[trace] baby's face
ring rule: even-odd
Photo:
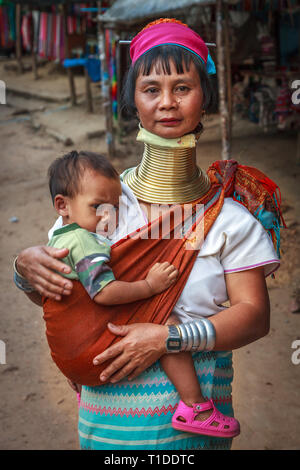
[[[69,212],[68,223],[76,223],[86,230],[106,236],[110,235],[115,229],[118,223],[119,198],[122,193],[120,180],[117,178],[108,178],[92,169],[85,169],[80,182],[80,192],[74,198],[69,199],[68,208]]]

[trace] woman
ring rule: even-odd
[[[243,205],[228,197],[231,179],[227,175],[222,185],[216,168],[208,175],[196,167],[195,148],[203,112],[211,104],[212,94],[208,74],[214,71],[213,63],[201,38],[186,26],[175,20],[167,19],[150,24],[135,37],[131,45],[132,65],[127,78],[125,96],[128,106],[136,110],[142,127],[137,140],[145,142],[145,151],[138,169],[127,170],[123,175],[123,192],[127,198],[128,218],[111,240],[116,241],[156,217],[152,204],[185,204],[200,200],[208,207],[205,220],[208,224],[204,231],[206,238],[197,255],[185,286],[173,310],[180,320],[179,331],[188,338],[174,337],[179,349],[202,351],[193,332],[184,329],[184,322],[194,325],[202,316],[210,323],[216,337],[205,338],[210,344],[210,352],[197,352],[193,355],[195,367],[200,377],[202,391],[208,398],[212,398],[222,413],[232,416],[231,388],[232,376],[232,350],[250,343],[267,334],[269,327],[269,300],[264,277],[278,268],[279,262],[270,239],[262,226]],[[162,371],[158,359],[168,351],[165,340],[172,339],[171,331],[167,326],[145,323],[122,326],[108,325],[111,332],[122,337],[120,341],[95,358],[95,363],[113,359],[99,377],[110,382],[100,387],[82,387],[79,419],[79,432],[81,447],[92,449],[208,449],[230,448],[231,440],[194,435],[175,431],[171,426],[171,417],[178,402],[176,390]],[[71,293],[72,284],[52,271],[63,272],[65,265],[58,260],[66,255],[66,250],[53,250],[43,247],[33,247],[21,252],[17,260],[16,268],[32,287],[24,286],[33,301],[40,294],[56,299]],[[231,307],[225,308],[222,304],[229,299]],[[217,218],[210,209],[217,209]]]

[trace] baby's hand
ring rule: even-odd
[[[178,275],[178,270],[172,265],[168,262],[161,263],[156,263],[149,271],[148,275],[146,276],[146,280],[150,286],[150,287],[154,294],[160,293],[172,285],[175,281]]]

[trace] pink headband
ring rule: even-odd
[[[148,27],[137,34],[131,42],[130,51],[131,60],[133,65],[138,58],[146,52],[155,47],[162,45],[176,45],[186,49],[197,55],[203,62],[206,66],[208,73],[215,73],[215,66],[209,54],[208,49],[202,38],[195,32],[188,27],[177,23],[161,23]]]

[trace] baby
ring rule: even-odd
[[[48,245],[58,248],[68,247],[69,253],[63,261],[72,268],[72,273],[64,275],[70,279],[79,280],[85,288],[91,298],[98,304],[107,305],[128,303],[147,298],[164,291],[174,282],[177,276],[177,269],[168,262],[155,264],[149,271],[145,279],[134,282],[125,282],[116,280],[112,271],[108,264],[110,257],[111,242],[105,236],[114,230],[118,218],[119,200],[121,193],[121,184],[118,174],[108,161],[100,155],[90,152],[72,152],[54,161],[49,169],[49,184],[54,206],[58,214],[62,216],[63,222],[63,227],[55,231]],[[97,216],[97,209],[100,206],[108,208]]]
[[[168,262],[156,263],[149,271],[145,279],[132,282],[117,281],[109,265],[110,257],[111,243],[107,237],[112,234],[116,227],[118,219],[119,201],[122,192],[119,176],[109,161],[99,154],[83,151],[79,152],[73,151],[53,161],[48,171],[50,191],[55,209],[62,218],[64,225],[55,232],[47,245],[59,248],[69,248],[69,255],[62,260],[73,270],[64,276],[81,282],[88,294],[96,303],[104,305],[123,304],[147,298],[164,291],[176,281],[178,270]],[[175,354],[167,354],[161,358],[161,364],[180,395],[180,416],[172,420],[173,427],[195,433],[224,437],[232,437],[239,433],[237,421],[221,414],[204,399],[194,367],[191,354],[182,352]],[[179,323],[175,316],[170,316],[167,324]],[[191,406],[193,410],[193,423],[190,422]]]

